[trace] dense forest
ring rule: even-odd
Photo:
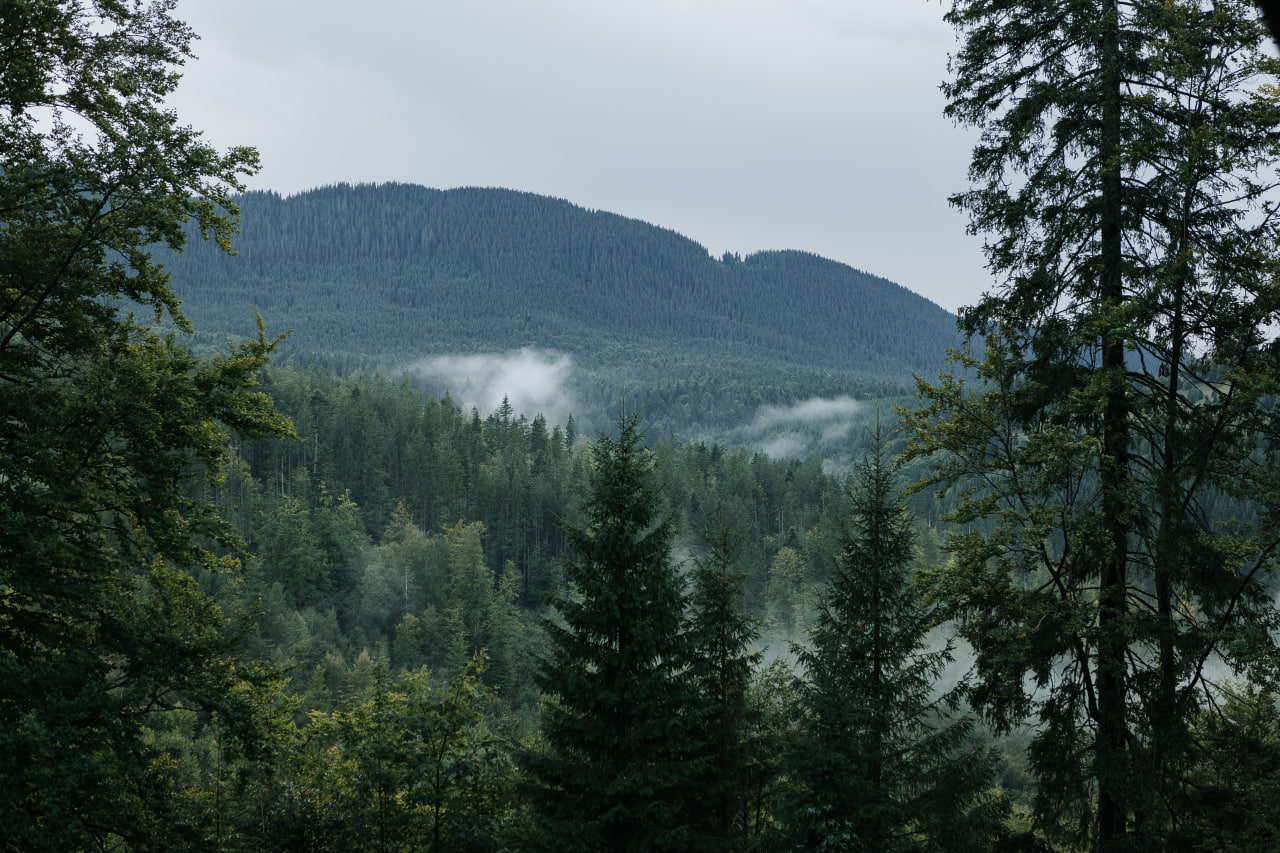
[[[0,849],[8,851],[808,850],[1005,851],[1274,851],[1280,838],[1280,613],[1275,575],[1280,560],[1279,349],[1279,69],[1251,4],[1189,0],[955,0],[946,16],[961,38],[943,89],[951,118],[980,130],[967,191],[952,198],[984,237],[994,288],[956,319],[892,284],[813,256],[785,252],[713,259],[691,241],[642,223],[512,191],[337,186],[289,197],[244,191],[258,161],[253,148],[214,149],[164,106],[195,36],[171,16],[175,3],[36,0],[0,8],[0,482]],[[580,360],[579,415],[463,403],[415,368],[422,357],[549,348]],[[788,416],[817,439],[773,431]],[[841,447],[841,465],[800,448]]]
[[[818,396],[879,397],[909,393],[912,372],[936,373],[948,347],[958,343],[954,316],[899,285],[832,261],[796,251],[713,258],[700,245],[674,232],[614,214],[586,210],[565,201],[502,189],[439,190],[409,185],[331,186],[286,197],[260,191],[235,198],[243,220],[234,258],[201,241],[191,239],[182,253],[162,255],[201,341],[255,333],[245,306],[255,306],[272,332],[293,330],[276,359],[341,372],[389,364],[396,372],[429,356],[475,353],[506,353],[527,348],[570,355],[578,367],[574,388],[599,427],[622,405],[622,388],[658,429],[684,435],[747,420],[759,406]],[[426,387],[438,394],[449,389],[450,377],[434,377]]]
[[[199,330],[253,334],[243,306],[255,305],[272,329],[294,328],[293,345],[313,351],[408,360],[431,354],[540,347],[564,351],[609,368],[639,352],[661,351],[676,362],[711,364],[741,357],[907,381],[912,371],[937,369],[948,343],[957,341],[953,316],[899,285],[826,259],[800,252],[769,252],[713,259],[702,246],[669,230],[609,213],[585,210],[566,201],[503,189],[439,190],[410,185],[335,185],[286,197],[260,191],[236,197],[242,228],[233,258],[202,241],[191,241],[180,255],[164,258],[190,317]]]
[[[601,436],[578,437],[574,423],[548,425],[542,415],[529,419],[505,407],[486,415],[423,395],[403,379],[362,375],[346,379],[285,368],[264,373],[262,387],[308,439],[243,443],[232,449],[222,482],[200,494],[230,523],[252,554],[238,583],[205,578],[224,610],[242,620],[244,654],[279,668],[277,713],[288,710],[282,764],[262,767],[238,758],[220,784],[214,768],[204,767],[201,785],[227,784],[224,798],[276,796],[294,787],[311,738],[336,738],[331,726],[385,691],[382,725],[410,728],[423,723],[404,702],[412,690],[467,696],[469,722],[455,733],[462,753],[482,739],[486,764],[466,771],[488,776],[489,792],[480,796],[455,779],[437,793],[452,799],[442,849],[481,848],[498,838],[530,848],[516,769],[503,756],[536,747],[548,647],[546,618],[564,601],[580,601],[590,577],[574,577],[575,531],[590,530],[591,498],[602,480],[601,447],[629,439],[652,471],[639,481],[655,498],[653,513],[669,533],[655,557],[670,566],[669,634],[697,634],[683,619],[710,618],[691,596],[708,564],[719,583],[731,583],[727,605],[737,614],[739,639],[722,653],[740,658],[739,701],[759,703],[762,719],[744,708],[730,748],[752,766],[749,776],[716,782],[709,767],[700,772],[699,783],[750,786],[750,809],[739,790],[727,823],[686,844],[696,850],[716,845],[715,833],[745,839],[779,833],[792,796],[780,750],[795,749],[788,761],[802,760],[802,694],[794,680],[790,654],[822,607],[818,592],[839,569],[851,511],[846,479],[824,473],[820,459],[783,461],[717,445],[664,442],[647,449],[634,424]],[[346,801],[341,819],[323,830],[312,827],[314,849],[337,849],[392,822],[395,845],[427,844],[426,827],[399,803],[394,819],[372,814],[370,802],[340,776],[323,774],[305,778],[321,798]],[[1030,790],[1022,763],[967,734],[959,745],[976,744],[981,771],[973,784],[990,798],[987,834],[998,834],[1011,798],[1029,803]],[[934,530],[901,508],[910,543],[903,565],[939,551]],[[479,810],[478,838],[461,841],[456,808]],[[311,819],[304,813],[273,816],[271,834],[302,832],[288,822]],[[251,823],[234,829],[260,846],[279,842]],[[697,700],[687,697],[667,712],[692,722]],[[925,650],[928,627],[920,627],[903,654]],[[674,680],[685,682],[705,662],[680,664]],[[394,795],[401,800],[416,784],[401,774]],[[921,720],[936,714],[929,680]],[[1009,794],[995,794],[996,769],[1003,768]],[[358,748],[352,732],[325,743]],[[250,770],[271,780],[244,781]],[[230,824],[241,806],[228,805]],[[406,765],[386,772],[410,774]]]

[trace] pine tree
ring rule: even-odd
[[[955,374],[919,387],[928,407],[910,416],[914,454],[935,460],[933,484],[960,487],[953,520],[966,526],[948,545],[956,559],[935,577],[934,593],[948,605],[977,653],[977,704],[1002,728],[1038,714],[1041,724],[1030,755],[1039,780],[1040,823],[1103,849],[1165,844],[1177,832],[1180,765],[1189,757],[1188,722],[1208,689],[1203,664],[1220,656],[1262,678],[1277,616],[1264,587],[1276,554],[1271,535],[1280,495],[1268,464],[1276,444],[1270,402],[1280,386],[1268,325],[1276,310],[1276,176],[1276,62],[1260,53],[1265,34],[1251,5],[1235,0],[1207,4],[1192,0],[958,0],[948,16],[963,38],[946,91],[949,115],[984,131],[970,164],[974,187],[952,199],[971,214],[971,230],[989,235],[987,255],[998,288],[962,314],[965,332],[985,348],[983,361],[963,354],[960,365],[981,377],[975,388]],[[1212,506],[1226,496],[1239,507],[1238,524],[1224,529]]]
[[[718,528],[703,534],[707,554],[695,558],[690,601],[691,637],[694,644],[690,675],[701,693],[699,704],[705,709],[706,735],[700,739],[706,743],[710,761],[699,797],[699,806],[708,819],[708,840],[702,849],[731,848],[735,838],[745,837],[749,829],[743,817],[749,792],[748,732],[754,721],[747,701],[753,673],[763,654],[750,648],[759,636],[755,620],[745,612],[742,597],[743,574],[734,568],[740,548],[731,530],[722,522]]]
[[[952,658],[949,645],[932,650],[927,647],[936,615],[921,602],[913,586],[914,539],[911,521],[878,441],[869,458],[857,467],[851,497],[852,521],[806,645],[793,647],[804,673],[800,697],[807,727],[790,759],[790,776],[798,784],[788,814],[787,840],[794,849],[869,851],[942,849],[984,850],[1000,826],[1004,806],[999,797],[989,794],[995,768],[988,754],[966,746],[973,720],[948,718],[946,696],[939,695],[938,682]]]
[[[633,417],[619,422],[617,439],[601,433],[592,447],[593,479],[581,509],[585,525],[566,530],[573,554],[566,569],[575,594],[554,603],[560,619],[546,623],[550,655],[535,678],[546,697],[541,718],[541,745],[522,754],[537,829],[528,844],[535,849],[563,851],[695,849],[691,813],[698,769],[697,744],[691,742],[693,691],[685,675],[690,655],[684,590],[671,555],[675,527],[652,476],[653,460]]]

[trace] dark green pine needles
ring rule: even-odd
[[[878,440],[874,452],[857,468],[851,497],[852,521],[806,646],[794,648],[804,672],[800,697],[807,723],[788,763],[795,790],[786,810],[789,850],[984,850],[1002,822],[1006,806],[990,789],[995,770],[988,752],[969,746],[970,718],[947,719],[945,696],[940,697],[937,684],[952,656],[949,647],[928,648],[935,615],[918,598],[912,580],[915,550],[912,524]]]
[[[567,530],[574,558],[566,566],[575,595],[555,602],[561,620],[547,622],[550,653],[536,680],[547,697],[541,719],[541,741],[522,755],[536,827],[531,848],[564,851],[699,849],[691,829],[702,751],[691,733],[697,731],[692,681],[685,677],[689,654],[683,585],[670,554],[676,527],[652,478],[652,460],[634,417],[619,422],[617,439],[601,434],[591,450],[594,479],[582,507],[585,525]]]

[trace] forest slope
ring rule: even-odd
[[[294,328],[292,346],[309,351],[367,356],[389,364],[441,353],[504,351],[529,346],[564,351],[600,368],[643,362],[658,364],[747,362],[778,364],[902,382],[914,371],[933,371],[955,338],[953,315],[893,282],[811,254],[783,251],[713,259],[701,245],[672,231],[609,213],[590,211],[561,200],[502,189],[434,190],[408,184],[332,186],[287,197],[260,191],[242,196],[243,231],[236,240],[239,257],[228,257],[198,239],[169,261],[173,282],[197,328],[239,334],[253,333],[250,305],[258,307],[271,330]]]

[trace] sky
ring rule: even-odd
[[[784,248],[810,251],[897,282],[952,311],[973,302],[989,287],[979,238],[965,234],[966,215],[950,207],[946,196],[965,189],[968,158],[976,134],[945,119],[939,87],[956,40],[935,0],[368,0],[180,0],[177,13],[201,36],[171,107],[216,146],[253,145],[264,165],[248,186],[288,194],[339,182],[408,182],[433,187],[503,187],[551,196],[670,228],[702,244],[714,255]]]

